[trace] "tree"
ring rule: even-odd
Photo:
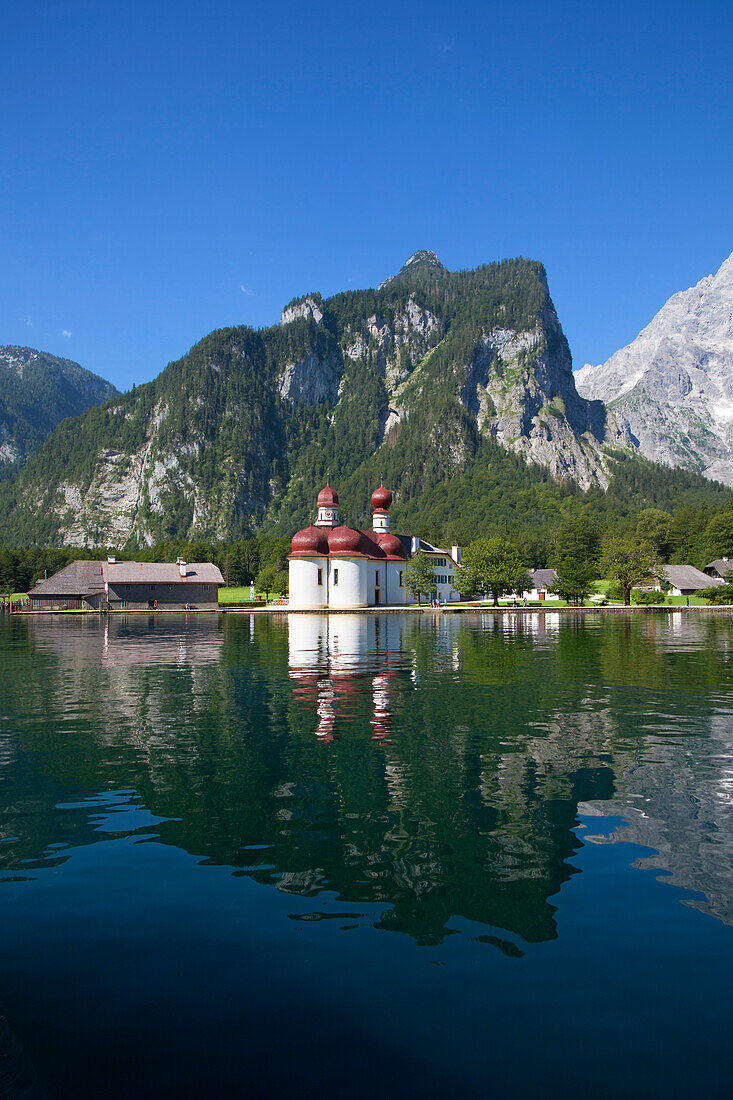
[[[566,557],[559,565],[557,570],[558,576],[550,591],[570,603],[574,603],[582,606],[583,602],[594,590],[593,584],[597,574],[597,565],[572,557]]]
[[[733,509],[729,509],[720,512],[709,521],[705,530],[705,550],[710,560],[724,557],[733,557]]]
[[[279,571],[272,562],[263,566],[258,572],[255,579],[255,585],[258,590],[264,592],[267,602],[271,592],[275,593],[278,583],[278,579]]]
[[[648,508],[642,510],[637,514],[635,526],[635,536],[641,542],[650,544],[662,557],[668,561],[673,548],[672,523],[672,518],[670,514],[658,509]]]
[[[616,537],[609,539],[606,544],[601,562],[601,568],[605,576],[618,581],[622,589],[624,606],[630,606],[632,589],[635,585],[650,584],[661,575],[663,567],[656,550],[650,545],[634,539]]]
[[[429,597],[436,586],[436,578],[431,557],[418,550],[407,566],[406,585],[408,593],[413,599],[417,598],[420,605],[422,595]]]
[[[479,538],[469,545],[464,552],[459,584],[460,590],[468,595],[478,595],[491,594],[494,606],[498,606],[499,597],[512,592],[522,592],[531,589],[532,583],[515,545],[504,537]]]
[[[584,516],[580,516],[573,519],[567,519],[562,522],[555,535],[555,559],[558,563],[567,560],[572,559],[576,561],[597,564],[600,553],[601,543],[601,531],[598,523]]]

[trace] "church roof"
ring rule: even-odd
[[[393,560],[405,560],[407,556],[403,540],[387,532],[374,533],[346,527],[342,525],[334,528],[322,528],[312,525],[296,533],[291,542],[291,557],[352,557],[372,559],[380,561]]]
[[[317,502],[317,507],[326,507],[338,505],[339,501],[338,494],[332,488],[328,482],[318,495]]]

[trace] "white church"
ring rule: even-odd
[[[460,547],[442,550],[417,538],[402,538],[390,532],[389,509],[392,503],[392,493],[382,485],[371,496],[373,511],[372,529],[369,533],[338,524],[338,494],[327,484],[317,496],[317,521],[296,533],[292,540],[289,561],[289,608],[297,610],[342,609],[366,607],[406,605],[410,601],[406,585],[408,557],[419,551],[432,557],[437,580],[436,593],[444,603],[459,600],[459,593],[452,585],[461,559]]]

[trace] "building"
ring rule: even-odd
[[[725,556],[709,563],[704,568],[703,572],[709,577],[722,579],[727,583],[733,583],[733,560]]]
[[[389,512],[393,495],[382,484],[371,496],[373,514],[371,531],[353,529],[339,524],[338,517],[339,498],[328,483],[317,497],[317,521],[297,533],[292,539],[289,560],[289,608],[298,610],[341,609],[404,605],[410,602],[406,583],[409,558],[420,551],[432,559],[438,583],[434,595],[444,602],[459,599],[453,583],[461,557],[461,547],[453,547],[448,552],[422,540],[391,533]]]
[[[687,596],[692,595],[701,590],[712,588],[724,582],[718,577],[712,577],[691,565],[666,565],[663,569],[663,580],[670,585],[670,591],[672,596]]]
[[[289,607],[301,609],[346,608],[405,604],[407,600],[406,573],[408,555],[402,540],[390,532],[389,508],[392,502],[392,494],[381,485],[372,495],[373,520],[371,533],[353,529],[338,523],[338,496],[328,483],[317,497],[317,521],[293,536],[289,561]]]
[[[30,610],[98,610],[105,597],[104,563],[99,561],[78,560],[71,563],[46,580],[39,581],[29,595]]]
[[[547,568],[545,569],[536,569],[531,571],[532,587],[529,593],[529,599],[533,601],[558,600],[560,597],[551,590],[557,580],[558,573],[555,569]]]
[[[47,580],[39,582],[29,594],[30,610],[184,610],[218,610],[218,589],[225,584],[219,569],[211,563],[186,563],[180,558],[174,563],[119,561],[114,557],[108,557],[106,561],[75,561]]]
[[[460,599],[460,594],[456,585],[456,575],[462,560],[462,548],[457,545],[452,546],[450,550],[437,547],[422,539],[415,537],[409,540],[411,557],[420,551],[431,559],[436,580],[436,584],[432,597],[439,599],[441,603],[455,602]]]
[[[111,556],[104,565],[106,603],[109,610],[174,609],[218,610],[218,590],[225,585],[220,569],[212,563],[187,563],[180,558],[174,563],[146,563],[118,561]]]

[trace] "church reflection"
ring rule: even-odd
[[[351,701],[370,692],[372,700],[370,722],[373,737],[378,740],[388,738],[392,732],[391,696],[395,679],[406,669],[405,642],[408,623],[405,615],[370,616],[355,614],[324,615],[314,614],[289,614],[288,619],[288,663],[295,699],[304,704],[315,704],[318,722],[314,735],[321,741],[333,741],[338,735],[338,720],[352,710]]]

